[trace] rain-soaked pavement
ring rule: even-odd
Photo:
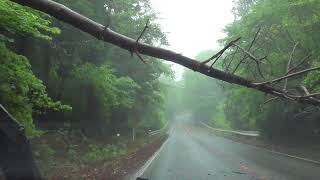
[[[197,123],[182,119],[180,119],[172,125],[170,132],[170,136],[159,153],[143,173],[142,177],[152,180],[230,180],[228,179],[237,180],[320,180],[320,167],[319,165],[271,153],[267,151],[243,144],[234,142],[230,140],[213,135],[208,129]]]

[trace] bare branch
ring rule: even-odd
[[[139,41],[142,37],[147,29],[148,29],[149,25],[149,19],[148,19],[145,26],[143,30],[139,36],[136,41],[136,43],[139,43]]]
[[[261,27],[259,27],[258,30],[255,35],[254,38],[251,43],[248,49],[248,51],[250,51],[255,42],[256,41],[259,34],[261,30]]]
[[[269,84],[277,82],[285,79],[290,78],[306,73],[313,71],[319,70],[320,68],[320,67],[316,67],[312,68],[304,70],[294,73],[286,75],[270,81],[260,83],[256,83],[256,85]]]
[[[218,56],[215,60],[211,65],[210,67],[212,68],[213,66],[219,59],[223,54],[222,52],[219,56],[218,54]]]
[[[217,53],[207,60],[202,62],[202,64],[205,64],[214,59],[220,56],[228,49],[232,46],[233,46],[235,42],[239,41],[241,38],[241,37],[238,38],[230,42],[221,50]]]
[[[250,45],[247,50],[249,53],[254,44],[257,39],[258,36],[261,30],[261,28],[260,26],[254,37],[250,44]],[[240,61],[241,62],[243,62],[248,56],[246,53]]]
[[[236,49],[232,55],[232,57],[225,69],[227,71],[229,71],[229,69],[235,57],[238,52],[239,49],[237,47]],[[225,64],[225,61],[224,62]]]
[[[257,61],[256,63],[257,69],[260,76],[264,79],[265,79],[260,68],[260,65]]]
[[[290,55],[290,57],[287,64],[286,75],[290,73],[289,72],[292,60],[293,60],[293,58],[296,48],[299,44],[299,42],[297,42],[294,46],[292,51]],[[285,79],[285,80],[283,89],[286,90],[288,82],[288,78]]]
[[[233,44],[237,47],[243,52],[248,55],[250,59],[251,59],[257,63],[260,63],[265,64],[265,63],[261,61],[262,60],[256,57],[248,51],[246,50],[242,47],[237,44]]]
[[[263,104],[266,104],[275,100],[279,99],[279,97],[275,97],[271,98],[265,101]]]
[[[304,118],[306,118],[306,114],[311,114],[312,112],[307,111],[303,110],[299,112],[295,114],[294,114],[293,118],[297,118],[302,115],[303,115]]]
[[[286,75],[290,73],[299,67],[304,63],[305,63],[305,61],[309,59],[312,55],[311,53],[309,54],[302,59],[301,62],[296,65],[289,70]]]
[[[148,28],[149,23],[149,19],[148,19],[144,28],[139,36],[136,41],[136,45],[138,45],[139,41],[142,37]],[[131,52],[131,56],[133,56],[133,51],[141,61],[145,64],[146,64],[146,62],[137,50],[136,46],[133,47],[135,48],[130,51]]]
[[[267,59],[268,56],[265,56],[259,59],[261,61]]]
[[[302,96],[302,98],[306,98],[318,96],[320,95],[320,91],[319,93],[307,94],[309,95]]]
[[[147,63],[143,58],[138,51],[134,50],[134,52],[141,61],[145,64],[147,64]]]
[[[301,86],[302,90],[304,91],[306,95],[309,95],[310,94],[306,87],[302,85]]]
[[[224,69],[224,70],[228,72],[229,71],[229,67],[233,60],[236,54],[238,54],[238,49],[235,50],[235,51],[231,53],[226,55],[223,60],[222,65],[222,66]],[[231,57],[231,58],[228,57],[232,56]]]
[[[240,66],[245,61],[248,56],[250,57],[250,54],[253,56],[252,53],[246,53],[245,54],[241,60],[239,62],[236,67],[233,71],[232,74],[234,74]],[[258,36],[260,32],[261,29],[260,26],[254,37],[249,47],[246,51],[246,52],[250,52],[250,51],[254,44],[257,39]],[[260,68],[259,63],[256,63],[259,75],[263,78],[265,77],[263,75]],[[261,61],[267,58],[267,56],[264,57],[258,60]],[[257,48],[254,52],[258,50],[260,48]],[[243,47],[241,50],[244,51]],[[240,48],[238,47],[237,47],[238,49]],[[255,62],[257,62],[256,60]]]
[[[245,59],[241,59],[233,71],[232,74],[234,74],[243,62],[244,60]]]
[[[318,96],[320,95],[320,93],[315,93],[313,94],[312,94],[304,96],[300,96],[287,94],[287,96],[293,99],[294,100],[300,101],[306,99],[313,100],[311,101],[319,102],[320,104],[320,99],[317,99],[313,97]]]

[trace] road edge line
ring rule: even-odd
[[[134,180],[139,177],[141,177],[148,168],[149,168],[153,161],[154,161],[161,151],[165,146],[169,140],[169,136],[167,140],[166,138],[166,140],[161,146],[146,162],[137,173],[134,174],[136,175],[134,175],[132,180]]]
[[[300,160],[311,163],[316,164],[320,166],[320,161],[309,159],[297,156],[284,153],[268,149],[256,146],[249,144],[239,142],[235,141],[233,141],[241,144],[245,144],[250,146],[256,149],[260,149],[270,153],[280,155],[294,159]],[[201,124],[210,129],[211,130],[215,130],[215,129],[211,127],[206,124],[201,122]]]
[[[214,128],[210,126],[205,123],[202,122],[200,123],[207,127],[213,130],[217,131],[230,133],[237,134],[245,136],[259,137],[260,136],[259,134],[255,134],[245,133],[237,131],[231,130],[226,130],[222,129]]]
[[[255,145],[246,144],[256,149],[261,149],[267,152],[274,154],[280,155],[294,159],[295,159],[311,163],[315,164],[320,166],[320,162],[315,160],[305,158],[297,156],[284,153],[277,151],[272,150],[260,147],[254,146]]]

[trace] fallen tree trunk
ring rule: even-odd
[[[290,97],[286,91],[273,87],[269,84],[260,84],[238,76],[213,68],[195,60],[169,50],[138,42],[138,41],[113,31],[107,27],[96,22],[74,11],[63,5],[51,0],[10,0],[22,5],[30,7],[48,14],[81,30],[99,39],[107,42],[134,53],[135,52],[176,63],[194,71],[201,73],[210,77],[249,88],[255,89],[259,91],[279,97],[293,100],[302,103],[318,106],[320,106],[320,101],[314,98],[305,98]]]

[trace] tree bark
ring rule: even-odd
[[[126,50],[133,52],[137,51],[139,53],[161,59],[176,63],[194,71],[201,73],[210,77],[231,83],[258,90],[262,92],[283,98],[290,99],[282,89],[277,89],[268,84],[258,84],[243,78],[208,66],[195,60],[169,50],[138,42],[135,40],[113,31],[110,29],[74,11],[63,5],[51,0],[10,0],[22,5],[30,7],[48,14],[81,30],[99,39],[107,42]],[[315,99],[307,98],[302,98],[298,99],[293,99],[297,102],[320,106],[320,101]]]

